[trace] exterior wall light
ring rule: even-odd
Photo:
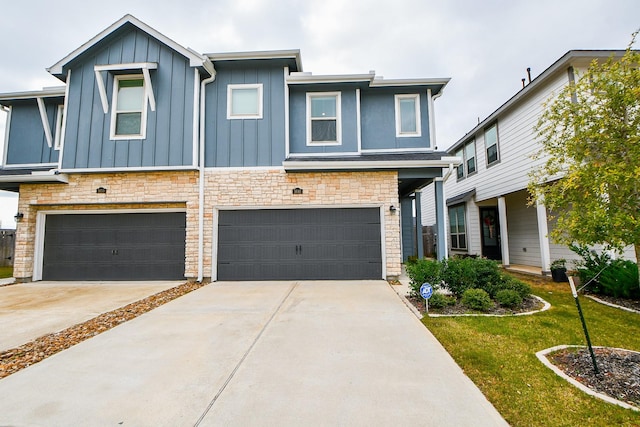
[[[23,219],[24,215],[22,212],[18,212],[14,217],[14,218],[16,222],[20,222]]]
[[[389,210],[393,215],[397,210],[397,208],[393,205],[392,204],[389,208]]]

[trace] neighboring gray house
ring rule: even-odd
[[[422,249],[413,232],[412,197],[421,198],[418,190],[443,175],[443,168],[455,168],[457,159],[434,149],[434,102],[450,79],[385,80],[370,74],[316,76],[303,70],[298,50],[201,54],[182,46],[128,14],[47,69],[62,82],[60,88],[0,94],[0,106],[8,112],[5,148],[0,170],[0,189],[19,192],[14,275],[20,280],[117,280],[190,278],[195,280],[342,279],[379,279],[399,276],[402,260]],[[444,213],[444,198],[429,201]]]
[[[549,272],[551,262],[558,258],[577,259],[576,255],[566,246],[555,244],[548,238],[548,233],[555,225],[549,218],[547,210],[544,205],[528,206],[529,195],[527,188],[530,171],[545,159],[534,161],[531,156],[541,148],[535,136],[534,128],[543,109],[543,103],[584,72],[593,59],[605,59],[613,55],[622,55],[623,51],[590,51],[574,50],[568,52],[449,148],[448,153],[463,159],[454,174],[447,180],[445,186],[448,223],[446,244],[448,255],[465,254],[481,255],[491,259],[501,260],[504,265],[521,265],[538,268],[544,273]],[[435,215],[423,215],[423,225],[430,225],[435,219]],[[423,211],[435,211],[427,202],[422,204]],[[624,255],[633,258],[633,249],[629,248]]]

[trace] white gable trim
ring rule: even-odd
[[[149,103],[151,110],[155,112],[156,106],[155,97],[153,91],[149,70],[152,69],[157,69],[158,64],[156,63],[143,62],[145,63],[127,63],[119,64],[97,65],[94,66],[94,70],[104,113],[107,114],[109,110],[109,105],[106,90],[106,86],[102,74],[103,71],[118,71],[129,70],[142,71],[145,83],[145,98]]]
[[[35,98],[36,99],[44,131],[48,147],[51,148],[53,145],[53,138],[50,127],[47,114],[45,105],[42,97]]]
[[[59,75],[63,73],[63,67],[70,62],[91,48],[112,33],[129,22],[179,53],[189,60],[190,66],[195,67],[204,67],[208,72],[213,72],[213,66],[210,60],[204,56],[199,54],[192,50],[184,47],[177,43],[131,15],[129,13],[81,46],[47,69],[48,72],[54,75]]]

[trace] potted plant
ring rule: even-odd
[[[552,278],[554,282],[568,282],[566,263],[566,259],[557,259],[552,262],[550,267]]]

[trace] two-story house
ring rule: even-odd
[[[201,54],[182,46],[128,14],[46,70],[61,81],[61,87],[0,95],[0,105],[9,114],[0,177],[0,189],[19,192],[14,275],[19,280],[117,280],[190,278],[196,280],[375,279],[399,276],[402,261],[421,245],[415,240],[412,208],[415,192],[457,165],[457,159],[435,150],[434,102],[450,79],[385,80],[371,74],[317,76],[303,71],[299,50]],[[429,201],[443,211],[444,198]]]
[[[613,55],[622,55],[624,51],[573,50],[568,52],[538,76],[527,84],[516,94],[449,148],[448,152],[464,160],[444,186],[448,217],[447,238],[443,241],[449,246],[443,250],[451,255],[462,254],[479,255],[492,259],[501,260],[505,266],[518,265],[533,267],[542,273],[548,273],[552,260],[579,258],[566,246],[557,244],[550,240],[549,231],[555,226],[552,217],[543,204],[530,205],[527,188],[530,171],[544,161],[544,157],[534,161],[533,156],[541,147],[534,129],[544,108],[544,103],[581,75],[593,60],[604,60]],[[430,225],[434,221],[433,208],[423,203],[423,209],[427,210],[423,224]],[[633,257],[633,248],[628,248],[626,256]],[[434,190],[429,186],[424,192],[428,194]]]

